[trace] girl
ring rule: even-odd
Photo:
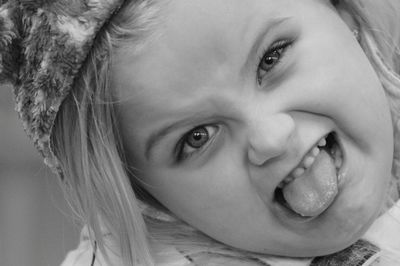
[[[391,265],[398,264],[400,215],[395,203],[399,197],[398,148],[399,114],[399,26],[400,4],[396,1],[259,0],[243,1],[236,0],[104,1],[59,1],[16,1],[3,3],[0,12],[1,57],[0,80],[14,82],[18,112],[28,133],[49,165],[59,176],[66,195],[85,227],[79,248],[68,255],[63,265],[287,265]]]

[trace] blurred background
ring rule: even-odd
[[[76,225],[71,217],[71,213],[64,199],[56,178],[44,165],[41,158],[25,134],[15,112],[11,88],[6,86],[0,86],[0,266],[51,266],[60,265],[67,252],[78,245],[80,227]]]

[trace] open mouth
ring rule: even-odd
[[[282,180],[276,189],[274,195],[277,202],[286,209],[302,217],[316,217],[326,210],[334,200],[338,192],[338,176],[343,163],[343,153],[338,141],[335,133],[331,132],[312,147],[302,159],[300,163]]]

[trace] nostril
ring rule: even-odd
[[[293,119],[289,114],[281,113],[272,115],[252,120],[249,124],[248,147],[248,157],[251,163],[257,165],[261,165],[270,159],[278,157],[285,153],[288,148],[295,131],[295,123]]]
[[[261,154],[263,153],[258,153],[254,148],[250,147],[248,153],[248,158],[251,163],[255,165],[259,166],[263,164],[264,164],[264,162],[268,160],[268,156],[266,155]]]
[[[265,144],[265,141],[263,146],[259,145],[260,146],[255,147],[251,144],[248,150],[248,158],[251,163],[258,166],[262,165],[269,160],[280,156],[286,152],[287,146],[287,142],[281,143],[277,139],[276,141],[269,144]]]

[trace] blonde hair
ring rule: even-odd
[[[391,191],[389,192],[388,205],[392,204],[399,198],[400,188],[400,75],[400,22],[399,18],[400,14],[400,2],[395,0],[373,1],[375,0],[365,0],[359,1],[345,0],[348,10],[355,15],[354,17],[360,26],[361,40],[361,44],[365,52],[376,72],[384,88],[390,106],[392,117],[394,133],[394,154],[392,170]]]
[[[95,240],[100,251],[107,257],[101,233],[102,224],[109,229],[117,241],[124,265],[154,265],[148,240],[149,236],[133,189],[135,185],[129,174],[124,158],[124,148],[118,128],[116,107],[114,103],[113,90],[110,85],[110,75],[113,51],[127,44],[141,46],[150,37],[160,19],[160,3],[165,1],[144,0],[138,1],[132,0],[126,2],[117,15],[112,18],[99,35],[73,91],[64,102],[59,112],[52,136],[53,149],[60,162],[65,175],[62,185],[67,198],[80,221],[91,229],[91,240]],[[400,135],[400,81],[396,73],[400,70],[399,50],[400,34],[400,2],[396,0],[366,0],[362,1],[346,0],[342,3],[352,14],[361,27],[362,46],[379,76],[391,103],[395,138],[395,154],[393,166],[394,184],[399,191],[400,159]],[[161,229],[162,223],[147,220],[148,226],[159,233],[173,235],[177,228]],[[190,236],[203,237],[188,227],[181,227],[187,234],[180,243],[183,247]]]
[[[145,0],[143,1],[126,1],[117,15],[112,18],[99,33],[82,73],[73,90],[63,103],[56,120],[52,135],[52,143],[53,149],[61,164],[65,178],[62,182],[66,197],[81,222],[89,227],[90,238],[94,247],[94,239],[100,252],[107,257],[102,235],[102,226],[110,230],[120,248],[120,256],[123,260],[124,265],[154,265],[148,244],[146,228],[126,170],[118,127],[113,95],[113,91],[110,87],[110,74],[112,63],[112,51],[128,40],[132,44],[140,44],[149,34],[160,6],[154,4],[158,1]]]

